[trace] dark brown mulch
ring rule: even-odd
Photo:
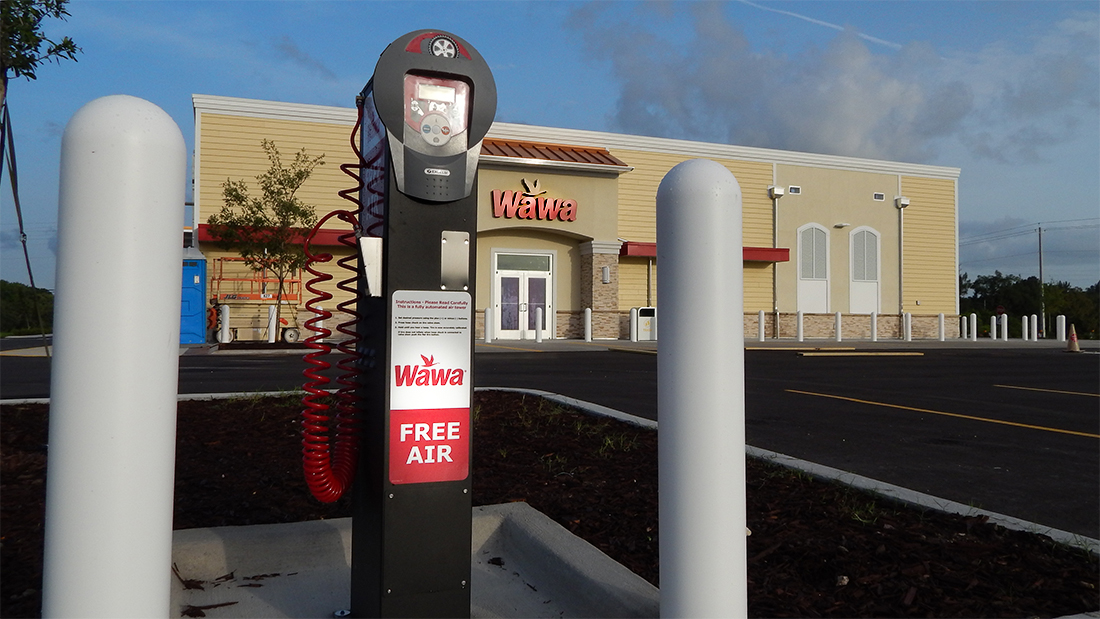
[[[1007,530],[983,521],[903,508],[858,492],[750,459],[748,467],[749,571],[749,612],[753,617],[1005,617],[1058,616],[1100,609],[1098,562],[1085,552],[1052,544],[1048,538]],[[477,505],[524,500],[651,582],[658,578],[656,433],[613,421],[580,414],[535,397],[491,391],[475,397],[474,500]],[[180,402],[178,420],[175,527],[182,528],[286,522],[351,515],[348,499],[326,506],[311,499],[300,472],[298,421],[301,406],[293,399],[259,398],[240,401]],[[0,571],[0,616],[37,617],[40,603],[46,428],[47,409],[43,404],[0,407],[0,494]]]

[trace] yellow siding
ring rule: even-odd
[[[901,181],[902,194],[910,199],[910,206],[904,209],[903,266],[904,310],[916,314],[955,313],[957,300],[956,293],[957,271],[956,236],[955,181],[950,179],[937,179],[902,176]]]
[[[284,166],[288,165],[299,150],[305,146],[309,156],[325,155],[324,164],[315,169],[312,176],[296,193],[305,203],[315,205],[319,217],[338,208],[349,208],[351,204],[338,196],[338,191],[354,186],[354,181],[339,169],[340,164],[355,161],[350,145],[351,126],[202,113],[200,120],[199,186],[195,188],[196,206],[199,224],[204,224],[211,215],[219,211],[223,205],[222,185],[227,179],[244,180],[249,183],[251,191],[258,193],[255,177],[269,169],[270,163],[261,147],[261,140],[266,139],[273,141],[278,149]]]
[[[743,296],[745,312],[756,312],[760,310],[771,312],[773,308],[773,296],[772,277],[773,267],[772,263],[754,262],[744,262],[743,272],[744,276],[744,289]]]
[[[611,149],[612,154],[632,166],[634,170],[621,176],[619,182],[619,236],[628,240],[639,242],[656,242],[655,196],[661,181],[671,168],[688,158],[681,155],[619,149]],[[772,164],[722,159],[714,159],[730,170],[738,180],[743,196],[743,222],[742,239],[745,246],[772,247],[772,221],[771,202],[767,195],[767,187],[772,184]]]
[[[628,257],[621,257],[619,263],[619,309],[624,312],[634,307],[643,307],[649,305],[649,301],[656,305],[657,298],[656,277],[656,264],[652,268],[651,293],[648,302],[646,293],[647,281],[647,262],[648,258]]]

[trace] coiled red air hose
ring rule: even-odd
[[[357,467],[359,438],[357,382],[360,337],[357,330],[359,315],[356,310],[359,276],[355,238],[360,234],[380,234],[380,227],[363,231],[361,227],[365,208],[373,226],[380,226],[382,199],[383,168],[384,144],[376,145],[367,161],[355,142],[365,113],[360,102],[357,121],[351,135],[351,146],[358,160],[355,164],[342,164],[339,168],[356,181],[355,187],[341,191],[339,195],[356,205],[355,211],[335,210],[321,218],[306,239],[304,248],[307,258],[306,270],[312,277],[304,287],[313,295],[305,305],[314,316],[305,322],[305,327],[314,334],[305,340],[306,347],[314,349],[303,358],[309,366],[303,373],[306,378],[302,427],[303,465],[306,482],[315,498],[326,503],[336,502],[351,485]],[[323,401],[331,394],[325,388],[331,380],[321,373],[332,367],[323,357],[332,352],[332,346],[323,341],[333,333],[320,323],[333,317],[333,312],[321,308],[318,304],[331,300],[334,295],[317,287],[334,276],[314,269],[314,264],[332,262],[332,253],[313,253],[311,245],[320,230],[332,220],[339,220],[351,226],[351,231],[337,237],[339,244],[352,249],[351,253],[335,263],[351,275],[337,284],[337,289],[350,294],[346,300],[337,305],[337,310],[351,319],[339,324],[336,330],[346,337],[335,347],[342,354],[337,365],[342,374],[335,381],[339,386],[335,393],[336,403],[332,406]],[[369,204],[364,205],[356,195],[366,186]],[[328,424],[335,421],[334,441]],[[370,175],[370,182],[364,183],[363,175]],[[329,413],[335,407],[335,416]]]

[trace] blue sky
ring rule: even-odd
[[[37,81],[11,80],[8,95],[17,148],[20,192],[36,284],[50,289],[54,282],[58,167],[62,131],[74,112],[92,99],[113,94],[137,95],[159,105],[172,116],[193,148],[192,93],[351,107],[385,46],[403,33],[422,28],[449,30],[471,42],[491,64],[500,94],[498,121],[699,140],[960,167],[960,268],[972,276],[998,271],[1026,276],[1038,275],[1037,225],[1042,224],[1046,281],[1067,280],[1082,288],[1100,281],[1100,2],[839,2],[556,2],[172,1],[72,0],[69,20],[45,22],[47,37],[71,36],[83,50],[77,61],[40,67]],[[0,192],[0,278],[28,282],[6,170]]]

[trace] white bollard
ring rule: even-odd
[[[1033,313],[1030,317],[1030,333],[1032,342],[1037,342],[1039,338],[1039,331],[1038,316]]]
[[[1062,342],[1067,342],[1066,316],[1062,315],[1058,315],[1056,318],[1056,333],[1057,341]]]
[[[877,342],[878,340],[877,320],[878,316],[877,312],[872,312],[870,315],[870,336],[872,342]]]
[[[220,325],[218,341],[220,343],[229,343],[232,338],[230,326],[230,308],[228,304],[223,304],[219,306],[219,313]]]
[[[912,342],[912,314],[906,311],[903,315],[903,321],[904,341],[908,342]]]
[[[835,342],[842,342],[842,314],[838,310],[835,314]]]
[[[1002,341],[1006,342],[1009,340],[1008,317],[1007,313],[1000,316],[1000,332]]]
[[[1021,317],[1021,337],[1022,341],[1029,341],[1030,339],[1029,329],[1030,319],[1026,314]]]
[[[542,343],[543,339],[543,328],[544,320],[543,309],[541,306],[536,308],[535,314],[536,316],[535,339],[536,343]]]
[[[742,320],[715,320],[715,307],[733,317],[743,317],[742,230],[742,194],[735,177],[722,165],[706,160],[689,160],[674,167],[662,180],[657,195],[658,262],[662,271],[658,284],[664,340],[658,351],[658,397],[661,438],[658,449],[661,580],[660,613],[661,617],[743,617],[747,615],[747,560],[745,488],[744,334]]]
[[[766,340],[765,311],[761,309],[758,313],[758,331],[757,338],[759,342],[763,342]]]
[[[62,141],[58,219],[58,244],[46,501],[42,615],[46,617],[169,617],[178,609],[170,609],[174,466],[183,247],[180,238],[187,166],[186,144],[176,123],[159,107],[136,97],[118,95],[99,98],[80,108],[68,123]]]
[[[978,336],[977,321],[977,317],[976,313],[972,313],[969,320],[970,326],[970,338],[972,342],[977,342]]]
[[[492,342],[493,327],[492,326],[492,310],[490,306],[484,309],[484,341],[487,345]]]
[[[968,338],[968,320],[966,316],[960,316],[960,339],[964,339],[964,340]]]
[[[267,331],[267,343],[276,343],[279,323],[278,318],[278,308],[276,305],[268,306]]]
[[[946,336],[945,315],[942,313],[938,313],[938,340],[942,342],[946,340]]]
[[[796,338],[798,342],[804,342],[803,311],[797,311],[796,314]]]
[[[638,309],[633,307],[630,311],[629,325],[630,331],[630,342],[639,342],[638,323]]]
[[[998,317],[995,315],[991,316],[990,323],[990,339],[996,341],[998,338]]]
[[[584,313],[584,339],[587,343],[592,341],[592,308],[585,308]]]

